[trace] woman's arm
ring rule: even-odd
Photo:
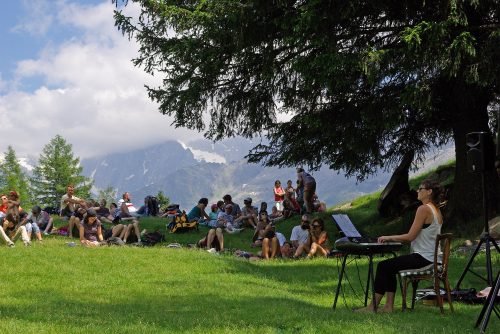
[[[326,231],[322,231],[319,236],[317,241],[315,242],[320,245],[321,245],[325,243],[328,238],[327,232]]]
[[[84,230],[83,226],[79,226],[79,232],[80,242],[86,244],[87,242],[87,241],[84,236]]]
[[[97,229],[98,240],[102,242],[103,240],[102,230],[102,226],[99,225]]]
[[[414,220],[410,229],[408,233],[399,235],[382,236],[378,238],[378,242],[382,242],[381,243],[390,241],[399,242],[410,242],[414,240],[418,235],[422,229],[424,224],[430,215],[432,216],[431,210],[425,205],[421,205],[417,210]]]

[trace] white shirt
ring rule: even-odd
[[[309,231],[307,230],[302,229],[300,225],[293,227],[291,234],[290,241],[297,241],[300,243],[298,244],[303,244],[307,242],[309,234]]]

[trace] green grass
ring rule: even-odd
[[[331,307],[338,277],[336,259],[316,259],[309,261],[278,260],[265,262],[251,262],[228,255],[214,255],[200,250],[184,249],[120,247],[105,247],[97,249],[66,246],[67,238],[50,236],[41,244],[35,242],[31,248],[24,248],[20,242],[12,249],[5,247],[0,248],[2,263],[0,310],[0,333],[139,333],[175,332],[196,333],[327,333],[336,332],[357,333],[368,330],[372,333],[457,333],[472,332],[480,307],[455,303],[456,311],[453,315],[447,310],[442,317],[437,308],[418,304],[415,312],[371,315],[353,314],[350,309],[363,304],[346,285],[346,308],[341,298],[335,312]],[[467,258],[455,255],[452,260],[452,285],[460,273]],[[348,269],[352,285],[360,291],[355,264],[351,263]],[[366,276],[366,260],[358,260],[362,281]],[[463,287],[473,283],[474,279],[468,275]],[[491,330],[500,323],[493,318],[490,325]]]
[[[68,237],[47,236],[42,244],[35,242],[28,248],[18,242],[15,248],[0,247],[2,262],[0,273],[0,333],[337,333],[477,333],[473,327],[482,306],[454,303],[455,313],[451,313],[445,304],[445,315],[440,315],[438,308],[418,304],[414,312],[400,312],[401,300],[399,291],[396,300],[397,313],[389,314],[355,314],[350,309],[363,305],[360,294],[366,278],[367,259],[359,259],[349,263],[347,270],[350,284],[344,281],[345,303],[341,295],[335,312],[331,307],[338,278],[338,259],[250,261],[235,257],[229,252],[217,256],[198,249],[171,249],[163,247],[169,243],[194,243],[205,235],[208,229],[201,227],[199,231],[181,234],[166,234],[166,243],[150,248],[130,247],[105,247],[94,249],[67,246]],[[379,194],[371,194],[354,200],[350,209],[345,210],[354,222],[372,235],[383,234],[407,230],[413,217],[413,212],[397,220],[380,219],[376,213],[376,202]],[[252,230],[245,230],[239,235],[225,235],[225,248],[257,251],[250,247]],[[450,262],[450,284],[454,286],[469,256],[453,252]],[[141,229],[165,231],[167,220],[152,218],[141,218]],[[467,274],[460,287],[482,289],[486,284],[472,274]],[[292,227],[300,222],[298,216],[279,223],[277,229],[289,238]],[[332,242],[338,235],[329,212],[322,215]],[[484,274],[485,255],[480,254],[472,266],[476,271]],[[500,321],[493,316],[488,327],[490,333],[500,332]],[[493,253],[494,272],[499,269],[500,255]],[[56,226],[64,224],[58,220]]]

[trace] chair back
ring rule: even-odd
[[[448,266],[451,246],[451,241],[453,237],[453,233],[446,233],[444,234],[438,234],[436,238],[435,248],[434,255],[434,273],[440,277],[447,277]],[[440,246],[441,244],[442,255],[441,270],[438,270],[439,265],[438,260]]]

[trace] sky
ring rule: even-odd
[[[144,84],[157,85],[160,79],[149,75],[133,65],[131,60],[137,55],[138,45],[121,34],[114,25],[113,14],[115,7],[110,0],[0,0],[2,7],[0,14],[0,103],[1,130],[0,152],[6,152],[8,145],[13,147],[18,157],[29,156],[38,157],[43,147],[58,134],[72,144],[74,155],[84,158],[142,148],[169,140],[178,140],[185,143],[203,138],[202,134],[185,129],[176,129],[171,126],[172,119],[160,113],[156,104],[149,100]],[[137,14],[140,10],[130,3],[125,9],[129,15]]]

